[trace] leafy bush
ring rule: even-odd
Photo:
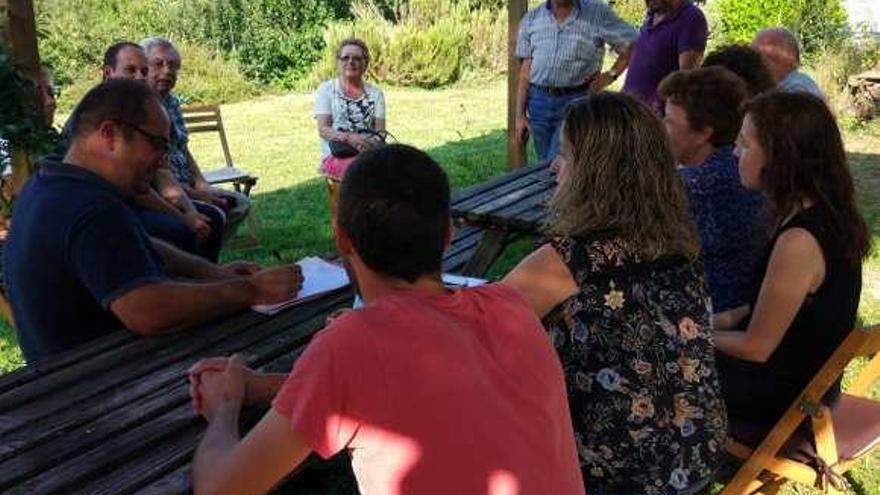
[[[454,19],[444,19],[425,29],[412,25],[406,25],[397,31],[390,43],[385,54],[385,61],[388,71],[384,79],[395,84],[419,86],[429,88],[448,84],[458,79],[465,47],[468,41],[468,32],[466,26],[463,26]]]
[[[610,0],[609,3],[619,16],[634,26],[640,27],[645,17],[646,9],[644,0]]]
[[[54,68],[59,85],[70,84],[97,70],[104,50],[113,42],[122,39],[138,40],[146,36],[160,34],[178,42],[184,41],[220,51],[228,58],[234,58],[248,77],[257,81],[289,88],[293,81],[306,75],[323,51],[322,30],[329,20],[349,14],[349,0],[189,0],[185,2],[177,0],[36,0],[41,52],[49,65]]]
[[[469,68],[490,73],[499,73],[506,70],[507,52],[507,35],[506,10],[500,9],[473,8],[473,3],[465,0],[412,0],[404,5],[398,5],[395,15],[399,16],[396,22],[389,20],[381,7],[374,2],[357,2],[351,7],[355,20],[332,23],[325,32],[325,49],[322,58],[314,67],[308,81],[308,87],[337,75],[335,50],[344,38],[355,36],[364,39],[370,48],[371,62],[367,70],[367,79],[388,83],[432,88],[457,81],[465,68]]]
[[[38,91],[33,81],[26,77],[14,64],[12,58],[6,51],[4,47],[0,44],[0,138],[8,141],[32,155],[37,155],[52,149],[57,139],[57,134],[46,125],[44,115],[40,110],[37,103]]]
[[[151,35],[163,35],[195,54],[184,58],[184,67],[199,63],[199,80],[191,79],[186,68],[181,80],[181,90],[195,101],[218,98],[235,99],[252,94],[254,87],[246,81],[282,88],[305,88],[336,74],[335,48],[342,38],[353,35],[366,39],[371,48],[373,59],[368,77],[385,82],[433,87],[455,81],[464,70],[493,75],[506,70],[507,45],[506,0],[57,0],[36,0],[41,55],[54,71],[57,83],[66,93],[59,104],[65,110],[99,79],[102,53],[110,44],[121,39],[138,40]]]
[[[715,28],[721,43],[749,43],[757,32],[764,28],[776,26],[786,27],[798,36],[805,52],[808,56],[824,50],[840,47],[847,37],[847,16],[840,0],[717,0],[714,4],[716,24]]]
[[[240,62],[247,76],[262,82],[290,88],[295,80],[307,74],[313,65],[320,57],[323,46],[322,30],[329,20],[344,10],[344,3],[339,0],[328,2],[321,0],[220,0],[204,2],[201,10],[204,17],[200,20],[193,19],[195,25],[201,25],[200,41],[215,44],[223,50],[233,54]]]
[[[506,9],[479,9],[471,13],[470,20],[469,38],[465,63],[469,69],[479,72],[485,72],[491,75],[506,73],[508,60],[507,45],[507,14]]]

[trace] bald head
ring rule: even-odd
[[[797,69],[800,64],[800,45],[794,34],[783,28],[777,27],[760,31],[753,40],[752,47],[760,53],[765,64],[776,82],[783,80],[789,73]]]

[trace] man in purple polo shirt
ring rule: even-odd
[[[705,17],[700,9],[687,0],[646,0],[647,15],[641,29],[629,67],[624,86],[624,92],[640,97],[659,113],[662,113],[663,106],[657,93],[658,84],[669,74],[675,71],[695,68],[700,65],[708,36],[708,29]]]

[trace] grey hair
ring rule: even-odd
[[[755,36],[758,38],[764,35],[769,35],[773,37],[775,44],[779,45],[793,55],[798,63],[800,63],[801,57],[801,51],[799,42],[796,36],[790,31],[782,27],[773,27],[761,31]]]
[[[174,44],[166,38],[158,36],[153,36],[141,40],[139,44],[143,49],[146,55],[148,56],[153,48],[164,48],[170,50],[176,55],[178,59],[181,59],[180,53]]]

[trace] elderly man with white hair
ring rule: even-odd
[[[172,124],[169,155],[168,160],[172,173],[191,199],[215,205],[226,213],[226,237],[234,233],[237,226],[247,215],[251,203],[247,196],[236,191],[222,189],[214,187],[206,181],[188,147],[188,133],[184,122],[179,99],[171,93],[176,85],[182,61],[179,51],[169,40],[161,37],[150,37],[139,42],[147,57],[148,66],[147,83],[162,99]]]
[[[776,83],[779,90],[789,92],[805,92],[810,93],[824,100],[825,95],[816,82],[806,74],[798,70],[800,65],[800,48],[799,43],[795,35],[786,29],[779,27],[761,30],[755,37],[751,46],[758,51]]]

